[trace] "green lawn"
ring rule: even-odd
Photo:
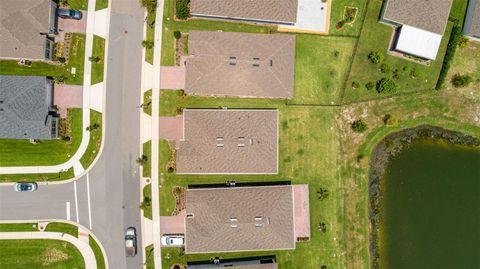
[[[148,12],[147,17],[146,41],[154,41],[155,37],[155,25],[156,13],[154,12]],[[149,49],[145,48],[145,61],[151,64],[153,64],[153,54],[154,50],[153,48]]]
[[[151,202],[150,205],[146,205],[143,209],[143,216],[151,220],[152,218],[152,211]],[[152,197],[151,188],[151,184],[147,184],[143,189],[143,197],[148,197],[150,200],[150,202]]]
[[[38,228],[37,223],[0,223],[0,232],[21,232],[38,231]]]
[[[27,268],[32,269],[53,269],[76,268],[78,269],[85,268],[83,257],[78,249],[68,242],[57,240],[44,240],[37,239],[35,240],[0,240],[0,268],[11,269],[23,269]]]
[[[154,261],[153,248],[154,250],[153,245],[150,245],[145,248],[146,264],[146,269],[155,269]]]
[[[457,48],[454,59],[453,60],[446,81],[446,88],[450,89],[470,97],[476,97],[480,103],[480,96],[477,91],[474,90],[480,89],[480,42],[471,42],[471,40],[465,48]],[[472,82],[466,87],[458,88],[454,88],[451,82],[452,77],[457,74],[463,75],[467,74],[472,77]],[[477,93],[476,96],[470,93]]]
[[[65,77],[65,84],[83,85],[84,62],[85,48],[85,34],[75,33],[72,36],[72,40],[69,55],[68,63],[65,65],[61,65],[60,63],[50,64],[43,62],[33,62],[31,67],[22,66],[17,64],[18,60],[0,60],[0,75],[16,75],[25,76],[29,75],[59,77]],[[76,69],[76,74],[74,75],[70,72],[74,66]]]
[[[88,0],[67,0],[67,2],[70,8],[72,9],[87,10],[88,8]]]
[[[56,232],[69,234],[73,236],[78,238],[78,227],[74,225],[66,223],[56,222],[52,222],[46,225],[45,231],[50,232]]]
[[[104,71],[105,43],[105,39],[96,35],[94,35],[93,42],[93,50],[92,57],[98,57],[101,59],[97,62],[92,62],[92,66],[91,83],[92,85],[98,83],[103,82],[104,78]]]
[[[60,139],[46,140],[42,140],[37,144],[33,144],[29,143],[29,140],[19,139],[0,139],[0,166],[34,166],[55,165],[60,164],[68,160],[77,150],[81,142],[82,136],[82,110],[77,108],[72,109],[68,109],[67,116],[67,124],[71,130],[71,140],[67,142]]]
[[[177,30],[183,32],[187,32],[190,30],[220,31],[233,32],[242,32],[265,33],[271,33],[276,31],[276,27],[262,26],[250,24],[235,23],[223,21],[192,19],[185,21],[173,21],[175,0],[166,0],[164,6],[163,28],[162,41],[162,53],[161,66],[171,66],[175,65],[175,50],[174,46],[175,42],[173,32]]]
[[[103,9],[108,8],[108,0],[96,0],[96,3],[95,10],[99,10]]]
[[[331,0],[332,4],[330,24],[330,28],[329,35],[340,35],[355,36],[359,36],[360,30],[362,25],[362,21],[364,17],[366,8],[367,0]],[[349,24],[345,24],[342,29],[337,29],[336,26],[337,22],[344,19],[344,11],[346,6],[350,7],[354,7],[358,8],[357,14],[353,23]]]
[[[352,56],[354,45],[356,41],[354,38],[340,37],[330,37],[315,35],[297,35],[296,40],[295,83],[294,97],[291,103],[312,104],[338,104],[340,100],[342,90],[344,86]]]
[[[90,122],[91,122],[90,126],[99,125],[95,130],[91,128],[90,132],[90,136],[89,143],[87,149],[81,158],[80,161],[85,170],[92,164],[93,160],[94,161],[100,150],[101,145],[102,141],[102,113],[96,111],[90,108]]]
[[[378,94],[375,89],[369,90],[364,85],[370,82],[375,83],[383,77],[393,77],[394,70],[398,70],[399,77],[396,81],[400,88],[399,93],[403,93],[415,91],[425,91],[434,89],[441,67],[446,48],[453,24],[449,22],[436,59],[430,66],[420,64],[393,56],[387,54],[388,47],[393,30],[393,28],[378,22],[378,18],[382,5],[382,1],[370,1],[364,24],[354,58],[349,78],[345,89],[344,102],[349,103],[355,101],[383,97],[387,94]],[[381,51],[385,56],[383,63],[390,66],[391,71],[385,74],[380,73],[380,64],[374,64],[369,61],[368,56],[371,51]],[[415,79],[411,77],[412,70],[416,70],[418,73]],[[351,87],[354,82],[359,83],[359,88]]]
[[[152,111],[151,100],[152,90],[149,90],[145,92],[143,96],[143,112],[151,116]]]
[[[310,199],[311,215],[312,236],[311,241],[297,244],[297,250],[267,252],[264,254],[276,254],[281,268],[318,268],[324,264],[334,268],[343,268],[344,257],[339,255],[342,251],[343,221],[343,210],[341,206],[340,193],[341,187],[337,171],[339,147],[337,140],[338,131],[335,123],[336,107],[312,107],[285,105],[285,101],[277,100],[218,98],[195,97],[191,96],[183,97],[173,91],[163,91],[160,100],[162,107],[167,100],[170,111],[163,109],[162,113],[172,115],[181,107],[196,108],[200,107],[209,108],[217,108],[222,105],[231,108],[276,108],[280,110],[279,175],[234,175],[236,182],[290,180],[293,184],[305,183],[309,184]],[[160,177],[160,198],[162,202],[161,215],[170,215],[174,209],[174,202],[172,191],[173,186],[185,186],[196,183],[223,183],[233,177],[226,175],[177,175],[166,170],[170,154],[168,144],[165,140],[160,140],[160,160],[159,169],[164,175]],[[215,256],[226,257],[232,257],[240,255],[257,255],[252,253],[242,254],[231,253],[227,254],[190,255],[168,260],[164,259],[165,269],[175,262],[196,259],[208,259]],[[330,197],[323,201],[316,199],[316,192],[320,187],[327,188],[330,192]],[[315,228],[320,221],[328,224],[328,231],[324,233],[320,232]],[[337,258],[332,257],[333,253],[337,253]],[[331,141],[324,144],[320,141]],[[169,253],[174,250],[164,250]]]
[[[46,173],[24,174],[1,174],[0,177],[0,182],[26,182],[39,181],[44,182],[46,178],[49,182],[52,181],[59,181],[69,179],[74,177],[74,173],[73,168],[70,168],[66,171],[58,173]]]
[[[147,156],[147,160],[146,162],[143,166],[143,177],[151,177],[151,141],[150,141],[143,143],[143,155]]]
[[[97,265],[97,269],[102,269],[106,268],[105,260],[102,252],[98,244],[94,238],[90,235],[89,238],[89,244],[92,249],[94,253]]]

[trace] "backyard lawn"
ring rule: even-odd
[[[366,6],[368,0],[331,0],[332,6],[330,24],[330,30],[329,34],[332,35],[359,36],[362,25],[362,22],[365,14]],[[336,24],[340,21],[345,21],[345,11],[346,7],[357,8],[356,16],[353,21],[349,23],[345,23],[344,26],[338,29]]]
[[[385,96],[415,91],[425,91],[434,89],[438,78],[446,48],[453,24],[449,22],[436,60],[432,62],[430,66],[420,64],[393,56],[387,54],[389,43],[393,32],[393,28],[378,22],[378,18],[382,5],[382,1],[370,1],[366,16],[365,23],[362,30],[357,49],[355,53],[350,75],[345,88],[344,103],[349,103],[361,100],[384,97]],[[375,84],[383,77],[394,79],[399,87],[398,93],[382,94],[377,93],[375,89],[367,89],[366,84],[371,83]],[[385,55],[383,63],[386,67],[384,73],[380,72],[381,64],[374,64],[369,61],[368,56],[373,51],[378,51]]]
[[[92,61],[92,65],[91,84],[93,85],[97,83],[103,82],[104,78],[104,71],[105,39],[96,35],[94,35],[93,42],[93,50],[92,57],[94,58],[98,57],[98,61]]]
[[[37,239],[33,240],[0,240],[0,268],[16,269],[35,268],[52,269],[75,268],[85,268],[85,263],[79,250],[73,245],[67,242],[58,240],[50,240]]]
[[[100,151],[102,140],[102,113],[96,111],[90,108],[90,137],[88,146],[85,152],[81,158],[80,161],[85,170],[93,163],[93,162]]]
[[[65,84],[83,85],[84,62],[85,48],[85,34],[77,33],[72,34],[71,46],[70,46],[68,63],[66,65],[54,64],[50,64],[42,62],[33,62],[30,67],[19,65],[16,60],[0,60],[0,75],[20,75],[48,76],[60,78],[63,78]],[[71,74],[72,68],[76,68],[75,74]]]
[[[55,165],[60,164],[66,161],[77,151],[82,139],[82,110],[78,108],[68,109],[66,122],[68,131],[70,138],[68,142],[60,139],[46,140],[41,140],[36,144],[31,144],[29,140],[21,139],[0,139],[0,166],[26,166],[49,165]]]
[[[260,254],[276,254],[281,268],[317,268],[321,265],[327,265],[333,268],[341,268],[345,258],[341,255],[343,245],[343,214],[339,192],[341,188],[337,171],[339,147],[336,142],[338,133],[335,122],[336,107],[310,107],[286,105],[284,100],[241,99],[227,98],[183,97],[173,91],[163,91],[160,100],[163,107],[163,101],[168,101],[170,111],[162,110],[163,114],[174,115],[179,107],[193,107],[216,108],[220,106],[232,108],[277,108],[280,112],[279,175],[234,175],[235,182],[264,181],[275,181],[288,180],[295,184],[305,183],[309,185],[310,196],[311,216],[312,237],[311,241],[297,244],[297,250],[265,252]],[[161,210],[161,215],[170,215],[174,209],[174,201],[171,189],[175,186],[185,186],[196,183],[224,183],[233,176],[221,175],[178,175],[168,172],[167,164],[171,155],[168,144],[165,140],[161,140],[160,147],[160,160],[159,169],[164,175],[160,177],[160,194],[162,203]],[[259,253],[250,253],[244,254],[230,253],[228,254],[216,254],[175,256],[179,259],[164,260],[164,267],[168,268],[177,261],[205,259],[209,260],[212,256],[233,257],[240,255],[255,255]],[[316,192],[320,187],[328,189],[331,195],[325,200],[321,201],[317,198]],[[326,232],[320,232],[316,228],[320,222],[325,222],[328,228]],[[175,250],[163,249],[174,256]],[[330,143],[320,143],[320,141],[330,141]]]
[[[316,35],[299,35],[296,36],[296,47],[295,76],[294,98],[288,102],[299,104],[319,104],[326,105],[339,104],[342,91],[346,80],[355,42],[355,38],[339,37],[328,37]]]

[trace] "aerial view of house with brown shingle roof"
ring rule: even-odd
[[[396,31],[392,46],[393,49],[411,55],[430,60],[434,60],[436,58],[447,23],[452,0],[388,0],[384,5],[383,9],[382,20],[395,26],[398,30]]]
[[[180,141],[176,154],[176,169],[178,174],[278,174],[278,110],[242,110],[220,109],[185,109],[183,113],[183,137]]]
[[[188,41],[189,55],[186,60],[186,79],[185,92],[189,94],[200,95],[232,96],[243,97],[274,98],[292,98],[294,86],[295,42],[295,35],[238,33],[230,32],[218,32],[190,31]]]
[[[297,4],[298,0],[258,0],[254,1],[248,0],[190,0],[190,12],[193,17],[235,20],[257,22],[265,23],[284,24],[290,25],[296,23],[297,11]]]
[[[50,0],[2,0],[0,16],[0,58],[19,58],[35,60],[47,60],[51,59],[53,52],[53,34],[56,30],[56,4]]]
[[[470,0],[469,3],[466,15],[463,31],[466,36],[467,36],[471,39],[480,42],[480,1],[478,0]]]
[[[186,193],[185,244],[185,253],[200,253],[246,251],[294,249],[296,243],[294,221],[293,189],[291,185],[281,186],[241,187],[220,188],[188,189]]]

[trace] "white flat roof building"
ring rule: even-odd
[[[395,49],[402,52],[426,59],[435,60],[442,40],[442,35],[420,29],[407,25],[403,25],[400,30],[397,41]]]

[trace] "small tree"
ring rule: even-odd
[[[469,40],[467,37],[463,36],[461,36],[458,42],[458,46],[461,48],[465,48],[468,44]]]
[[[451,81],[454,87],[464,87],[468,86],[471,82],[472,81],[472,77],[468,75],[463,75],[457,74],[455,75],[454,75]]]
[[[385,125],[390,126],[397,126],[398,124],[398,119],[395,117],[389,114],[387,114],[383,117],[383,121]]]
[[[327,189],[321,188],[317,191],[317,193],[319,200],[323,200],[327,198],[329,195],[329,193]]]
[[[351,127],[354,132],[361,133],[365,132],[368,128],[367,124],[365,123],[360,119],[355,121],[354,121],[351,126]]]
[[[142,155],[142,156],[136,159],[136,161],[139,165],[143,166],[148,160],[148,156],[144,155]]]
[[[190,13],[189,0],[176,0],[176,17],[183,20],[188,18],[190,17]]]
[[[177,30],[173,33],[175,39],[177,39],[177,40],[181,38],[181,32]]]
[[[154,46],[154,42],[149,40],[143,40],[142,43],[142,47],[146,48],[147,49],[152,49]]]
[[[377,64],[383,62],[384,58],[384,54],[382,52],[378,51],[372,51],[368,56],[368,58],[372,63]]]
[[[327,226],[324,222],[320,222],[318,226],[318,230],[322,232],[326,232],[327,228]]]
[[[336,23],[336,28],[338,29],[342,29],[344,27],[345,23],[345,21],[343,20],[341,20]]]
[[[369,81],[371,82],[366,83],[365,86],[367,90],[373,90],[375,87],[375,82]]]
[[[384,74],[387,74],[391,72],[391,66],[387,64],[382,64],[380,67],[380,72]]]
[[[144,196],[143,199],[142,203],[140,204],[140,208],[144,210],[151,205],[151,198],[148,196]]]
[[[357,81],[353,81],[352,84],[352,88],[356,89],[360,87],[360,85]]]
[[[383,78],[377,82],[376,89],[377,92],[382,94],[395,93],[397,90],[398,92],[398,86],[396,83],[396,82],[389,78]]]

